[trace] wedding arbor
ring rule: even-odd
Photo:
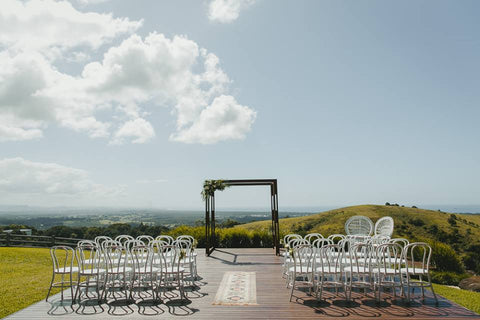
[[[278,198],[277,179],[249,179],[245,180],[205,180],[204,187],[202,194],[205,201],[205,221],[206,243],[206,255],[209,256],[215,248],[215,191],[219,190],[223,190],[227,187],[236,186],[270,186],[270,195],[271,205],[272,223],[271,227],[274,247],[277,255],[279,254],[279,241],[280,243],[278,212]]]

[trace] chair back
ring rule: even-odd
[[[399,244],[393,243],[385,243],[379,245],[375,248],[376,252],[375,256],[376,260],[375,262],[376,268],[379,274],[388,274],[393,272],[396,275],[400,275],[402,264],[402,253],[403,249]]]
[[[294,239],[290,239],[290,240],[287,245],[288,245],[289,248],[293,248],[297,247],[301,245],[309,245],[310,247],[310,243],[306,240],[302,238],[292,238]]]
[[[365,274],[370,275],[371,279],[372,268],[374,265],[374,261],[373,259],[375,255],[374,249],[371,244],[361,243],[357,243],[350,247],[348,252],[349,260],[349,264],[353,275],[358,275],[355,277],[360,277]]]
[[[315,261],[316,265],[317,264],[315,269],[319,271],[323,274],[327,273],[331,275],[336,275],[341,276],[343,269],[344,250],[342,246],[337,244],[327,244],[322,246],[318,252]]]
[[[391,237],[393,233],[394,227],[394,222],[393,218],[389,216],[387,216],[380,218],[375,224],[374,233],[375,235]]]
[[[313,244],[314,241],[320,239],[324,239],[323,235],[322,235],[319,233],[310,233],[306,235],[305,235],[304,239],[306,240],[311,244]]]
[[[112,240],[113,239],[107,236],[98,236],[96,237],[95,237],[94,241],[100,249],[103,249],[103,243],[106,241]]]
[[[403,252],[403,259],[406,266],[407,273],[412,274],[422,274],[429,272],[430,261],[432,253],[432,249],[430,245],[424,242],[416,242],[408,244],[404,249]]]
[[[132,236],[128,235],[120,235],[116,237],[115,236],[115,241],[117,241],[121,243],[122,245],[127,241],[136,239]]]
[[[290,241],[290,240],[295,239],[302,239],[302,236],[297,234],[288,234],[284,236],[283,240],[284,246],[288,245]]]
[[[55,273],[64,272],[69,268],[72,269],[74,264],[75,254],[73,248],[66,246],[54,246],[50,248],[50,255],[52,260],[53,270]]]
[[[342,234],[333,234],[327,237],[327,239],[328,239],[332,241],[334,242],[332,243],[338,243],[342,240],[346,238],[346,236]]]
[[[193,236],[187,235],[181,235],[177,237],[176,240],[179,240],[188,241],[192,247],[195,240]]]
[[[134,273],[151,273],[153,269],[153,261],[154,257],[152,248],[150,246],[143,244],[137,244],[132,246],[129,250],[130,258],[132,262]]]
[[[135,240],[143,242],[144,245],[149,245],[150,242],[154,240],[155,239],[151,236],[147,235],[139,235],[141,236],[137,236]]]
[[[87,274],[92,275],[100,273],[100,268],[103,262],[103,255],[101,249],[92,241],[81,241],[75,250],[80,275],[81,274]]]
[[[175,245],[166,245],[162,246],[158,246],[159,264],[162,272],[173,273],[179,273],[182,257],[182,250],[181,248]]]
[[[129,257],[127,248],[123,246],[120,242],[113,240],[108,240],[102,243],[102,249],[106,265],[106,269],[108,273],[125,273],[127,268],[128,261],[128,257]]]
[[[352,235],[369,236],[372,234],[374,225],[370,218],[364,216],[356,215],[358,216],[353,216],[348,219],[345,224],[345,230],[347,235]]]
[[[168,243],[168,245],[171,245],[175,239],[173,237],[166,235],[160,235],[156,237],[155,240],[161,240]]]
[[[293,253],[292,257],[294,268],[295,273],[305,273],[310,267],[313,274],[313,269],[314,253],[313,249],[310,244],[301,244],[292,248],[292,253]]]

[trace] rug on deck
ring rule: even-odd
[[[256,298],[256,276],[255,272],[249,272],[229,271],[225,272],[214,300],[213,305],[257,305]]]

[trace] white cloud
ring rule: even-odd
[[[82,5],[93,5],[106,2],[110,1],[112,0],[77,0],[78,3]]]
[[[229,23],[234,21],[238,18],[241,11],[245,9],[254,4],[257,0],[213,0],[209,3],[208,14],[208,18],[212,21],[223,23]]]
[[[155,132],[151,124],[147,121],[141,118],[136,118],[138,119],[127,121],[115,134],[115,138],[113,142],[115,144],[119,144],[123,143],[123,139],[128,138],[133,138],[132,143],[143,143],[149,140],[155,136]]]
[[[188,143],[196,143],[209,144],[230,139],[244,139],[247,132],[249,132],[256,116],[256,112],[249,108],[238,104],[234,97],[223,95],[214,99],[212,104],[203,110],[200,115],[190,127],[176,134],[172,135],[172,139],[178,141]]]
[[[41,195],[56,196],[83,197],[94,197],[99,198],[117,196],[123,193],[123,187],[109,187],[93,182],[86,171],[68,167],[53,163],[45,163],[28,161],[22,158],[8,158],[0,160],[0,192],[6,194],[17,194],[43,196]]]
[[[0,12],[0,44],[5,46],[12,50],[34,50],[41,51],[49,56],[58,56],[62,50],[85,46],[96,48],[122,34],[132,33],[142,25],[142,21],[131,21],[127,18],[113,18],[112,15],[92,12],[81,12],[77,10],[67,1],[43,0],[31,0],[26,2],[15,0],[2,0],[2,8]]]
[[[34,21],[44,21],[50,27],[39,27],[37,37],[41,38],[41,33],[47,33],[46,37],[35,44],[25,45],[31,37],[19,23],[13,23],[19,30],[13,32],[16,37],[0,31],[0,44],[9,47],[0,53],[0,141],[15,141],[42,138],[44,129],[51,125],[56,125],[87,134],[93,138],[108,138],[111,144],[134,143],[144,143],[155,137],[155,130],[148,118],[153,107],[169,107],[176,118],[176,130],[171,136],[172,140],[190,143],[212,143],[224,140],[244,138],[255,118],[253,109],[238,105],[233,97],[228,98],[230,79],[220,66],[219,58],[184,36],[167,37],[158,33],[152,33],[144,38],[134,34],[123,40],[119,45],[108,48],[101,59],[84,65],[81,74],[73,75],[62,72],[55,66],[56,57],[61,57],[69,61],[83,61],[91,56],[90,52],[113,37],[135,30],[142,22],[131,22],[127,19],[115,19],[110,15],[85,13],[78,11],[65,1],[32,0],[25,3],[12,0],[6,0],[10,6],[6,13],[0,13],[0,27],[7,19],[22,20],[33,28]],[[81,29],[85,27],[88,32],[74,32],[75,40],[66,39],[70,29]],[[65,16],[51,12],[51,21],[46,21],[50,14],[47,9],[54,9],[58,6]],[[97,27],[88,28],[84,25],[85,21]],[[223,117],[224,112],[233,117],[229,120]],[[74,46],[83,46],[82,52]],[[90,35],[91,30],[97,31],[95,35]]]

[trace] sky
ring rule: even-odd
[[[318,207],[392,203],[411,205],[480,205],[480,125],[480,40],[479,1],[432,1],[214,0],[137,1],[123,0],[2,0],[0,19],[0,205],[63,206],[93,206],[203,209],[201,190],[204,179],[278,179],[279,207]],[[217,194],[217,208],[269,207],[269,190],[264,187],[235,187]]]

